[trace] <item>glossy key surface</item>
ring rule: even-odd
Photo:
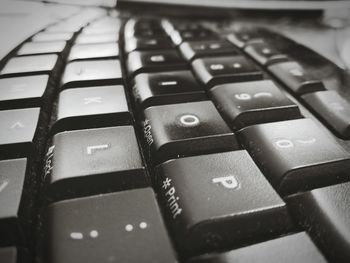
[[[21,55],[26,55],[45,54],[51,53],[58,54],[62,54],[65,50],[67,43],[66,41],[51,41],[47,42],[28,42],[23,45],[16,54]]]
[[[115,58],[119,56],[119,49],[117,44],[115,43],[100,43],[96,44],[77,44],[73,46],[70,52],[68,59],[69,61],[78,60],[96,59],[109,58]]]

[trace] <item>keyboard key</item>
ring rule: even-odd
[[[192,41],[197,40],[195,41],[202,40],[219,40],[219,38],[215,33],[208,29],[200,28],[202,29],[190,30],[174,30],[171,34],[170,36],[172,40],[175,45],[179,45],[184,42],[188,41]]]
[[[223,40],[219,40],[217,41],[214,40],[210,41],[197,41],[185,42],[180,45],[180,50],[185,58],[188,60],[193,60],[194,58],[203,57],[213,56],[225,54],[232,55],[239,55],[239,54],[232,44],[227,41]]]
[[[250,44],[249,44],[245,47],[244,51],[260,64],[265,66],[281,62],[288,60],[288,57],[284,54],[283,54],[276,49],[270,45],[263,41],[259,41],[261,42],[254,42]]]
[[[185,69],[188,67],[185,60],[180,56],[176,50],[167,50],[165,51],[137,51],[131,52],[128,56],[128,60],[127,64],[129,73],[134,76],[139,73],[157,71],[168,71],[181,69]]]
[[[299,119],[295,120],[263,124],[247,127],[239,133],[242,142],[248,150],[272,185],[283,195],[294,193],[301,190],[306,190],[335,183],[350,177],[347,172],[350,168],[350,156],[333,138],[328,135],[317,125],[311,119]]]
[[[125,39],[134,37],[137,38],[150,38],[161,37],[165,37],[166,35],[164,31],[161,27],[160,25],[160,21],[155,19],[147,19],[142,18],[138,19],[129,19],[125,25],[124,29],[124,33]]]
[[[50,249],[44,250],[47,254],[45,262],[58,263],[115,262],[121,262],[136,263],[140,262],[165,263],[174,263],[178,262],[173,250],[160,213],[154,193],[150,188],[141,189],[77,199],[53,204],[47,210],[47,227],[48,237],[46,241]]]
[[[75,44],[88,44],[107,43],[114,42],[114,43],[118,42],[119,38],[119,36],[118,34],[110,33],[106,33],[104,34],[80,34],[75,41]]]
[[[120,61],[116,59],[113,60],[107,60],[85,61],[79,61],[68,63],[65,70],[62,80],[62,85],[61,89],[72,88],[76,87],[100,85],[121,84],[123,83]]]
[[[138,108],[142,108],[144,109],[151,106],[195,101],[204,100],[207,98],[205,93],[190,71],[170,71],[172,72],[156,73],[144,73],[140,74],[135,77],[135,85],[133,88],[133,94]]]
[[[249,43],[257,42],[261,41],[262,35],[261,33],[256,30],[248,29],[243,29],[243,30],[229,34],[227,37],[227,39],[237,47],[242,49]]]
[[[5,263],[21,263],[25,261],[21,261],[21,259],[19,257],[18,252],[16,248],[17,247],[3,247],[1,248],[0,249],[0,262]]]
[[[153,50],[164,50],[173,48],[172,42],[167,38],[166,37],[160,38],[161,37],[155,38],[138,38],[132,37],[130,38],[126,38],[125,41],[125,49],[126,53],[129,53],[136,50],[142,50],[146,51]]]
[[[234,135],[220,116],[212,102],[208,101],[186,103],[149,107],[144,112],[144,117],[143,126],[146,151],[153,163],[158,163],[173,158],[182,156],[195,155],[209,152],[234,150],[239,148]]]
[[[326,263],[326,260],[305,232],[286,236],[280,238],[249,246],[223,253],[202,256],[189,261],[187,263],[233,263],[231,262],[240,263],[252,262],[269,263],[278,263],[282,262],[287,263],[303,262],[314,263]]]
[[[28,223],[29,218],[26,216],[28,201],[28,194],[25,196],[24,186],[27,159],[23,158],[19,159],[7,160],[0,161],[0,245],[4,246],[11,245],[17,245],[24,244],[26,239],[28,238],[28,229],[25,229]],[[30,189],[25,189],[27,191]]]
[[[321,91],[313,93],[307,94],[303,96],[303,100],[317,113],[320,118],[324,120],[326,124],[327,124],[335,131],[337,135],[343,138],[350,138],[350,103],[342,97],[335,91]]]
[[[291,223],[288,214],[286,205],[269,184],[245,150],[183,158],[167,161],[156,168],[157,185],[159,189],[161,201],[165,210],[166,218],[172,228],[174,236],[178,246],[185,254],[192,255],[217,249],[224,249],[243,242],[251,242],[262,237],[279,235],[288,229]]]
[[[57,120],[53,128],[53,132],[56,133],[60,131],[76,129],[91,128],[104,127],[120,125],[130,124],[132,120],[128,107],[123,86],[119,85],[120,86],[105,86],[64,90],[60,93],[58,107]]]
[[[132,126],[121,126],[117,127],[104,128],[74,131],[59,133],[54,136],[53,145],[50,149],[47,155],[45,173],[46,193],[48,197],[49,201],[71,198],[127,189],[144,187],[149,185],[148,178],[145,173],[134,130]]]
[[[350,182],[337,185],[331,186],[292,196],[288,200],[288,205],[298,218],[302,227],[307,230],[322,250],[331,260],[331,262],[349,262],[350,258],[350,213],[349,209],[350,203],[349,195],[350,187]]]
[[[209,88],[215,85],[226,83],[235,82],[250,81],[262,79],[263,75],[261,71],[250,61],[246,58],[242,56],[226,56],[222,57],[218,57],[198,59],[194,60],[192,64],[194,71],[200,80]]]
[[[33,143],[39,118],[40,108],[30,108],[26,109],[20,109],[12,110],[0,111],[0,121],[1,125],[0,132],[0,159],[22,157],[32,153],[34,148]]]
[[[250,125],[261,123],[278,121],[292,119],[301,117],[301,115],[297,105],[296,105],[282,93],[278,87],[270,80],[262,80],[260,81],[226,84],[216,86],[210,90],[211,95],[214,102],[224,118],[226,119],[232,129],[237,130]]]
[[[26,43],[18,50],[17,55],[29,55],[46,54],[51,53],[60,54],[63,56],[65,55],[64,52],[68,43],[65,41],[51,41],[49,42],[28,42]]]
[[[51,74],[54,69],[58,66],[59,60],[58,56],[54,54],[49,55],[37,55],[33,56],[15,57],[10,59],[5,66],[1,71],[0,75],[8,75],[31,74]]]
[[[80,44],[82,45],[77,44],[73,46],[70,52],[68,59],[68,61],[79,60],[93,59],[108,58],[114,58],[119,57],[119,49],[117,44],[115,43],[102,43],[98,44]]]
[[[70,41],[73,37],[73,33],[68,32],[56,33],[40,32],[33,36],[32,41],[35,42],[41,42],[58,41]]]
[[[299,63],[295,62],[282,62],[269,66],[268,69],[271,73],[283,83],[292,91],[296,94],[301,95],[308,93],[325,90],[325,88],[323,84],[320,80],[316,79],[309,75],[306,71]]]
[[[39,107],[43,104],[44,100],[44,94],[49,84],[49,75],[39,75],[37,76],[28,76],[12,78],[8,78],[0,79],[0,109],[22,108],[31,107]]]

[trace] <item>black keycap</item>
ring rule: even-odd
[[[306,233],[302,231],[302,233],[295,234],[264,242],[223,253],[202,256],[189,261],[186,263],[233,263],[231,262],[239,263],[255,262],[266,263],[278,263],[282,262],[287,263],[303,262],[314,263],[326,263],[326,260]]]
[[[28,42],[26,43],[18,50],[17,55],[29,55],[46,54],[51,53],[60,54],[64,56],[64,52],[68,43],[65,41],[51,41],[49,42]]]
[[[172,42],[167,37],[149,38],[138,38],[132,37],[130,38],[126,38],[125,41],[125,50],[128,54],[129,53],[136,50],[141,50],[145,51],[150,50],[164,50],[173,48]]]
[[[350,168],[350,156],[333,138],[328,135],[317,125],[311,119],[299,119],[287,121],[256,125],[245,128],[239,134],[243,143],[260,167],[263,172],[278,191],[283,195],[292,193],[301,190],[305,190],[338,182],[350,177],[347,173]]]
[[[135,77],[135,84],[133,88],[133,94],[138,108],[146,108],[150,106],[196,101],[207,99],[205,93],[190,71],[171,71],[173,72],[155,73],[144,73],[140,74]]]
[[[316,79],[308,74],[306,70],[297,62],[282,62],[269,66],[268,69],[271,73],[283,83],[292,91],[296,94],[300,95],[313,92],[325,90],[325,88],[323,84],[320,80]]]
[[[124,33],[125,39],[130,38],[147,38],[152,39],[150,38],[166,37],[166,34],[163,29],[159,26],[155,26],[147,24],[142,24],[134,25],[129,24],[130,20],[125,26]]]
[[[46,89],[49,84],[49,75],[39,75],[37,76],[28,76],[12,78],[8,78],[0,79],[0,109],[22,108],[29,107],[38,107],[42,105],[44,93]]]
[[[18,252],[16,248],[17,247],[2,247],[4,248],[0,248],[0,262],[5,263],[21,263],[25,261],[21,261],[21,259],[19,257]]]
[[[218,57],[198,59],[194,60],[192,64],[194,71],[200,80],[209,88],[215,85],[226,83],[234,82],[251,81],[255,80],[262,79],[263,75],[261,71],[249,60],[242,56],[227,56],[223,57]]]
[[[185,60],[182,58],[176,50],[166,50],[164,51],[136,51],[129,53],[127,62],[128,70],[130,75],[134,76],[139,73],[157,71],[167,71],[185,69],[188,67]]]
[[[52,54],[50,55],[39,55],[31,56],[15,57],[9,60],[5,66],[1,71],[1,75],[9,75],[32,74],[51,74],[59,62],[58,55]]]
[[[62,89],[75,87],[88,86],[102,85],[117,84],[122,84],[123,81],[122,76],[120,61],[116,59],[112,60],[107,60],[85,61],[79,61],[68,63],[65,70],[62,80]]]
[[[0,130],[0,159],[9,158],[21,157],[25,156],[33,151],[33,142],[35,135],[39,117],[40,109],[38,108],[29,108],[27,109],[20,109],[12,110],[0,111],[0,121],[1,125]]]
[[[110,42],[117,44],[116,42],[118,42],[119,38],[118,34],[112,33],[106,33],[102,34],[80,34],[75,41],[75,44],[88,44],[107,43],[112,43]]]
[[[132,119],[131,115],[129,111],[124,91],[124,87],[120,85],[116,86],[105,86],[64,90],[60,93],[58,107],[57,120],[53,128],[54,133],[61,131],[67,130],[113,126],[126,124],[130,124]]]
[[[239,54],[232,44],[225,40],[219,40],[217,41],[213,40],[211,41],[197,41],[185,42],[180,45],[180,50],[185,58],[188,60],[193,60],[194,58],[203,57],[213,56],[225,54],[232,55],[237,55]]]
[[[110,58],[115,58],[119,57],[119,49],[117,44],[115,43],[101,43],[97,44],[78,44],[73,46],[70,52],[68,59],[68,61],[79,60],[93,59]]]
[[[325,121],[336,133],[339,136],[343,138],[350,138],[350,104],[347,100],[342,97],[335,91],[321,91],[318,92],[307,94],[303,96],[304,101],[317,113],[319,117]]]
[[[143,187],[148,185],[148,178],[145,173],[136,139],[134,130],[132,126],[119,126],[121,127],[104,128],[74,131],[59,133],[54,136],[53,145],[48,152],[46,160],[45,176],[46,190],[49,200],[64,199],[126,189]]]
[[[189,30],[174,30],[170,35],[170,36],[172,40],[175,45],[179,45],[183,42],[187,41],[208,40],[219,40],[219,38],[215,33],[208,29],[200,28],[201,29]]]
[[[301,226],[308,231],[315,241],[326,255],[331,259],[331,262],[350,262],[350,212],[349,208],[350,204],[349,194],[350,188],[350,182],[337,185],[331,186],[292,196],[287,199],[289,208],[293,211],[298,219]]]
[[[69,41],[72,39],[73,35],[73,33],[67,32],[58,33],[40,32],[33,36],[32,39],[33,42],[40,42],[59,41]]]
[[[275,48],[263,41],[259,41],[261,42],[254,42],[250,44],[249,44],[245,47],[244,51],[254,59],[260,64],[265,66],[280,62],[282,62],[288,60],[288,57],[280,52]]]
[[[212,102],[208,101],[195,102],[149,107],[144,112],[144,116],[143,126],[146,151],[153,163],[158,163],[165,160],[182,156],[195,155],[209,152],[233,150],[239,148],[234,135],[224,121],[220,116]]]
[[[282,93],[278,87],[270,80],[260,80],[262,81],[245,82],[241,83],[225,84],[216,86],[210,90],[212,98],[218,109],[234,130],[237,130],[250,125],[261,123],[300,118],[301,115],[297,105],[296,105]]]
[[[237,47],[242,49],[249,43],[257,42],[261,41],[262,37],[262,34],[259,32],[255,30],[247,29],[243,29],[243,30],[229,34],[227,37],[227,39]]]
[[[0,246],[15,245],[22,245],[29,241],[29,243],[33,240],[27,240],[29,237],[29,227],[34,227],[33,222],[30,222],[28,215],[28,206],[30,206],[29,200],[34,198],[28,194],[30,189],[24,189],[27,159],[23,158],[19,159],[7,160],[0,161]],[[28,187],[27,183],[25,186]]]
[[[161,216],[154,193],[150,188],[141,189],[77,199],[53,204],[48,209],[47,229],[48,233],[46,255],[46,262],[55,263],[120,262],[137,263],[141,262],[164,263],[176,263],[177,261]]]
[[[161,201],[164,207],[167,220],[172,228],[175,239],[180,250],[189,255],[205,252],[220,248],[227,248],[242,242],[250,242],[263,236],[276,236],[287,230],[290,225],[290,221],[285,203],[282,200],[272,188],[256,166],[251,158],[245,150],[198,156],[171,160],[160,165],[156,169],[156,175]]]

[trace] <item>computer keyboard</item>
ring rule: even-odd
[[[114,11],[87,8],[42,30],[17,47],[1,62],[0,81],[0,263],[57,263],[148,262],[152,263],[267,262],[350,262],[350,158],[350,96],[344,88],[335,65],[318,54],[269,29],[252,24],[232,30],[219,21],[164,17],[132,16]]]

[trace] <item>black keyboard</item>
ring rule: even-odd
[[[111,263],[148,262],[152,263],[311,262],[350,262],[350,167],[350,94],[340,76],[340,69],[319,54],[259,24],[242,24],[234,28],[221,21],[132,16],[114,11],[83,11],[45,28],[14,49],[1,63],[0,80],[0,263]]]

